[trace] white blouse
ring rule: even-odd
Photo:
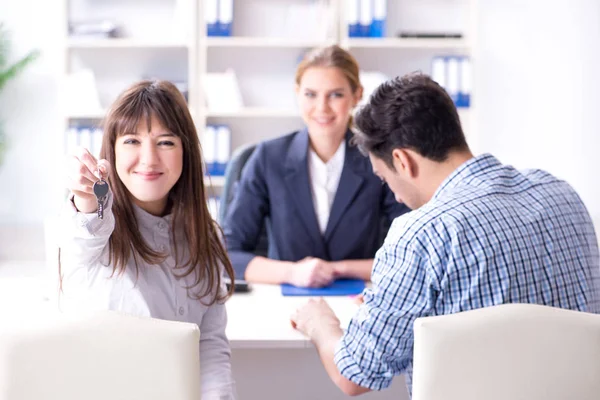
[[[339,183],[344,165],[346,146],[346,141],[343,140],[331,159],[327,163],[323,162],[315,152],[309,148],[308,161],[308,168],[311,185],[313,204],[321,233],[323,235],[326,229],[331,209]]]
[[[111,277],[112,267],[108,265],[108,241],[116,223],[111,208],[113,195],[110,195],[104,213],[104,219],[98,219],[96,213],[88,214],[78,213],[71,201],[64,214],[63,235],[61,239],[61,264],[63,276],[63,291],[60,297],[60,307],[66,311],[70,309],[114,310],[134,315],[194,323],[198,325],[201,333],[199,347],[201,366],[201,381],[202,399],[236,399],[230,363],[230,347],[225,332],[227,317],[225,305],[217,303],[209,307],[189,297],[185,286],[193,284],[193,273],[183,278],[177,278],[174,274],[175,260],[171,254],[159,265],[147,265],[142,259],[138,259],[139,271],[138,276],[132,259],[128,262],[125,273]],[[134,205],[139,228],[143,238],[154,250],[171,252],[171,216],[156,217]],[[188,257],[182,230],[176,233],[179,252]],[[220,290],[225,290],[224,284]]]

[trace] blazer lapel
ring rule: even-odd
[[[325,251],[325,247],[321,235],[313,205],[311,185],[308,172],[307,155],[309,142],[307,129],[304,129],[297,134],[290,145],[285,164],[285,183],[290,195],[294,202],[295,206],[301,215],[301,219],[307,232],[317,245],[315,256],[319,255]]]
[[[350,146],[349,141],[352,135],[349,130],[346,135],[346,150],[343,169],[331,209],[327,227],[323,238],[328,241],[334,230],[344,215],[347,209],[352,203],[357,195],[365,179],[363,175],[364,172],[361,167],[364,163],[362,162],[357,162],[356,158],[364,158],[356,146]]]

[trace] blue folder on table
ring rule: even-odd
[[[298,287],[287,284],[281,284],[282,296],[333,296],[356,295],[361,294],[365,287],[365,283],[363,280],[353,279],[341,279],[334,282],[329,286],[321,288],[310,288]]]

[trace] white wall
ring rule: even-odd
[[[498,156],[502,162],[510,163],[520,168],[542,168],[570,182],[582,197],[596,223],[596,227],[600,229],[600,155],[600,23],[600,2],[593,0],[480,0],[479,41],[475,88],[477,95],[480,150],[491,152]]]
[[[0,118],[4,124],[10,147],[0,168],[0,259],[42,259],[44,255],[42,222],[44,217],[57,207],[60,190],[57,186],[58,164],[55,156],[62,145],[61,132],[62,121],[59,110],[59,82],[63,61],[60,49],[63,29],[61,7],[62,1],[22,0],[0,0],[0,19],[11,32],[14,59],[37,47],[43,55],[17,79],[8,84],[0,94]]]
[[[600,181],[595,172],[600,170],[600,159],[595,150],[600,146],[600,77],[595,71],[600,71],[600,2],[593,0],[480,0],[479,21],[479,42],[477,50],[475,90],[477,97],[479,135],[478,150],[492,152],[503,161],[521,167],[541,167],[567,180],[580,192],[596,221],[600,221]],[[60,189],[57,185],[59,166],[55,157],[62,145],[62,122],[59,111],[59,83],[63,60],[60,48],[62,31],[62,2],[38,0],[0,0],[0,21],[6,22],[13,33],[15,55],[21,55],[31,48],[39,48],[44,54],[33,67],[6,88],[0,99],[0,116],[4,119],[11,146],[4,164],[0,168],[0,259],[15,248],[32,249],[25,239],[35,237],[34,248],[40,253],[41,224],[45,216],[56,210]],[[31,236],[31,226],[37,233]]]
[[[56,189],[57,162],[55,158],[56,150],[61,148],[61,120],[58,101],[59,83],[63,60],[60,48],[62,31],[60,1],[25,0],[13,1],[1,0],[0,5],[0,20],[10,30],[13,44],[13,54],[15,59],[22,56],[32,49],[37,48],[42,52],[42,56],[17,79],[8,84],[0,95],[0,118],[4,123],[10,146],[3,165],[0,166],[0,226],[10,224],[39,224],[56,203],[52,199],[58,196],[50,194]]]

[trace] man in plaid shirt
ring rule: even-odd
[[[600,263],[596,236],[589,214],[576,192],[566,183],[541,170],[518,171],[501,163],[488,153],[475,158],[468,148],[454,103],[443,89],[426,75],[413,74],[387,82],[378,88],[366,106],[357,114],[355,142],[371,159],[374,173],[389,185],[398,200],[413,210],[395,220],[382,247],[376,254],[372,274],[372,289],[365,290],[364,301],[344,333],[336,316],[323,300],[311,300],[291,317],[294,325],[312,340],[330,377],[345,393],[353,395],[388,387],[395,375],[406,373],[410,393],[411,389],[414,320],[419,317],[449,314],[506,303],[533,303],[594,313],[600,313]]]

